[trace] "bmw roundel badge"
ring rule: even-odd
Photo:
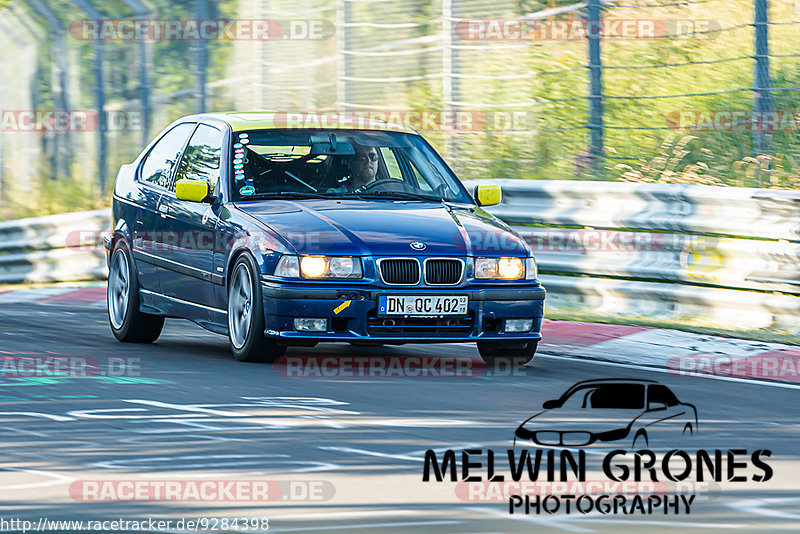
[[[415,250],[423,250],[426,248],[426,244],[422,242],[416,241],[410,243],[410,247]]]

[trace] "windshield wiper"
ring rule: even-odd
[[[388,198],[406,200],[419,200],[434,201],[438,202],[444,200],[440,198],[431,197],[413,193],[394,191],[365,191],[363,192],[354,192],[341,194],[343,196],[352,196],[364,198],[368,198],[372,197],[377,198]]]
[[[267,192],[241,198],[240,200],[263,199],[316,199],[331,198],[331,195],[309,192]]]

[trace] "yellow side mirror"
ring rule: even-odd
[[[490,206],[499,204],[502,199],[502,191],[500,185],[479,185],[475,187],[474,194],[475,199],[480,206]]]
[[[179,200],[183,200],[195,202],[202,202],[210,195],[210,187],[208,183],[200,180],[181,179],[176,182],[176,195]]]

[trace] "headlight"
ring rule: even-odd
[[[474,278],[479,279],[495,279],[516,280],[525,278],[525,266],[522,259],[514,257],[507,258],[475,258]]]
[[[277,276],[292,278],[362,278],[361,262],[359,258],[349,257],[314,256],[303,256],[283,255],[279,261],[274,273]]]
[[[324,275],[328,269],[328,261],[325,257],[319,256],[305,256],[301,258],[300,267],[301,272],[304,277],[313,278],[318,278],[324,276]]]
[[[519,279],[524,277],[524,266],[522,260],[518,258],[500,258],[498,261],[498,273],[500,278],[505,279]]]

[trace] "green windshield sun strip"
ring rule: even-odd
[[[305,146],[310,147],[314,143],[318,143],[330,145],[330,134],[335,133],[337,146],[341,144],[354,144],[368,146],[381,146],[402,148],[412,146],[411,137],[417,137],[411,134],[392,132],[370,131],[315,131],[293,130],[249,130],[234,132],[234,139],[239,139],[241,134],[246,134],[250,145],[263,146]]]

